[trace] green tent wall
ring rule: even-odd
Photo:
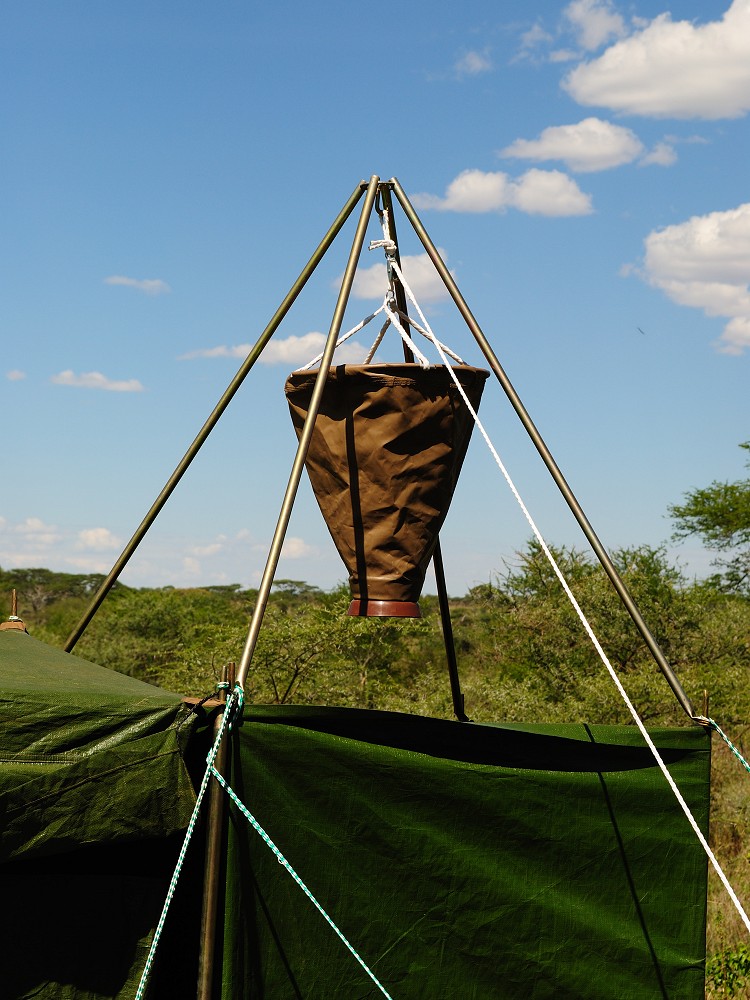
[[[704,995],[706,857],[635,727],[559,726],[483,726],[378,712],[301,708],[252,708],[235,739],[232,779],[236,792],[392,995],[396,998],[433,996],[469,1000],[605,1000],[697,1000]],[[224,950],[224,998],[376,997],[381,995],[246,820],[232,812]],[[653,730],[655,741],[704,830],[707,824],[710,741],[704,729]]]
[[[205,745],[181,697],[52,648],[20,631],[0,631],[0,881],[3,903],[0,921],[5,960],[0,981],[0,997],[51,1000],[92,1000],[133,997],[195,798],[188,768],[192,742]],[[183,933],[194,937],[196,876],[189,892],[184,892],[175,911],[166,948],[172,950]],[[170,977],[177,992],[160,989],[152,996],[190,996],[196,973],[189,954],[195,950],[192,940]]]
[[[407,998],[649,1000],[698,1000],[703,997],[707,864],[701,847],[634,727],[560,726],[488,726],[358,710],[248,706],[232,734],[231,784],[395,999]],[[19,632],[0,632],[0,784],[2,823],[3,940],[7,956],[2,996],[82,1000],[133,997],[202,772],[209,730],[176,696],[53,649]],[[379,997],[377,989],[234,805],[230,808],[218,965],[222,1000],[348,1000]],[[202,865],[200,837],[192,846],[155,966],[150,998],[194,996]],[[707,826],[711,738],[702,728],[654,730],[652,735],[704,832]]]

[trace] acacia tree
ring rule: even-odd
[[[750,478],[731,482],[712,482],[709,486],[686,493],[683,504],[671,505],[668,509],[676,524],[674,539],[683,539],[692,535],[698,535],[707,547],[728,555],[716,559],[714,564],[722,570],[717,580],[723,587],[737,592],[750,593]],[[741,448],[750,451],[750,441],[740,444]],[[746,463],[750,468],[750,458]]]

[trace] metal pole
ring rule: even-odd
[[[188,450],[93,598],[90,605],[79,623],[66,642],[64,649],[68,652],[72,650],[151,526],[260,355],[358,202],[365,187],[362,181],[354,191],[252,349]]]
[[[406,215],[436,268],[454,301],[551,475],[644,640],[658,666],[683,709],[691,719],[695,719],[695,713],[692,705],[659,645],[647,625],[609,555],[599,539],[506,374],[443,261],[397,180],[393,178],[390,183]]]
[[[440,542],[438,537],[433,554],[433,564],[437,587],[441,620],[452,698],[454,713],[458,721],[469,721],[465,713],[463,694],[461,690],[445,575]],[[387,222],[388,236],[395,244],[393,255],[400,268],[401,262],[389,184],[380,184],[380,191],[383,207],[387,214]],[[398,309],[406,316],[408,312],[405,292],[398,275],[394,273],[392,277]],[[406,362],[414,363],[413,352],[404,341],[403,349]]]
[[[203,899],[197,994],[197,1000],[212,1000],[215,963],[218,906],[220,898],[220,881],[224,854],[226,801],[225,792],[214,779],[209,792],[205,855]],[[218,749],[214,764],[217,771],[223,775],[227,774],[229,758],[230,737],[227,731]],[[222,680],[229,683],[231,689],[234,685],[235,664],[231,663],[224,667]],[[214,741],[222,724],[222,712],[218,712],[213,724],[213,735]],[[218,693],[218,700],[225,704],[227,699],[226,688]]]
[[[388,238],[392,240],[396,248],[391,253],[400,268],[401,261],[390,189],[389,184],[381,184],[379,192],[384,212],[386,213]],[[408,308],[404,289],[398,275],[388,266],[388,278],[392,281],[398,308],[404,315],[408,315]],[[413,353],[406,343],[402,341],[405,360],[409,363],[415,362]],[[404,324],[405,331],[409,334],[410,326],[407,318]],[[386,257],[391,256],[386,250]]]
[[[374,174],[367,186],[365,199],[337,301],[306,418],[301,432],[297,450],[290,475],[250,623],[246,643],[238,666],[237,683],[244,687],[254,652],[297,491],[302,474],[324,388],[349,296],[380,179]]]
[[[454,713],[459,721],[466,722],[471,721],[465,713],[464,702],[464,696],[461,690],[449,604],[441,549],[438,541],[433,554],[433,561],[436,579],[438,584],[438,595],[444,641],[448,663],[450,682]]]

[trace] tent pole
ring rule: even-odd
[[[433,566],[435,574],[444,643],[448,668],[454,713],[458,721],[469,721],[465,713],[463,694],[461,690],[444,568],[439,536],[433,554]],[[384,210],[387,212],[387,221],[388,237],[395,243],[394,259],[400,268],[401,263],[390,189],[390,184],[380,184],[380,193]],[[406,296],[398,274],[389,275],[393,282],[398,309],[405,315],[408,315]],[[414,355],[406,343],[402,340],[405,362],[414,363]],[[408,323],[405,328],[409,331]]]
[[[592,548],[682,708],[691,719],[696,720],[695,711],[679,680],[641,614],[609,555],[599,539],[510,381],[437,250],[396,178],[389,181],[398,200],[495,375]]]
[[[252,349],[188,450],[93,598],[90,605],[64,646],[65,652],[72,650],[151,526],[260,355],[362,196],[365,185],[363,181],[357,186]]]
[[[218,908],[220,897],[220,880],[224,855],[225,835],[226,797],[218,782],[213,780],[209,793],[207,818],[203,897],[200,939],[197,1000],[212,1000],[215,965]],[[230,745],[228,732],[218,749],[214,765],[219,774],[226,775],[228,770]],[[230,663],[223,668],[222,681],[228,683],[230,690],[234,685],[235,663]],[[213,738],[215,739],[221,727],[224,708],[216,716],[213,727]],[[227,695],[226,688],[218,692],[218,700],[226,705]]]
[[[248,634],[238,668],[237,683],[244,688],[271,590],[283,543],[313,432],[325,384],[342,323],[358,262],[379,184],[379,178],[374,174],[368,183],[363,206],[344,275],[311,398],[308,413],[300,435],[298,446],[268,556],[251,619]]]

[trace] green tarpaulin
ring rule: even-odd
[[[234,789],[395,999],[431,997],[489,1000],[703,998],[706,857],[635,728],[587,726],[493,727],[354,710],[296,708],[253,710],[236,740],[233,775]],[[226,916],[224,998],[374,998],[381,995],[255,832],[235,812],[232,823]],[[697,728],[653,731],[655,741],[705,831],[708,807],[709,737]]]
[[[375,712],[338,709],[246,707],[243,725],[234,728],[231,783],[243,800],[395,1000],[410,998],[554,998],[698,1000],[703,997],[706,858],[643,741],[633,727],[565,726],[485,726]],[[54,650],[20,633],[0,632],[2,846],[6,963],[2,996],[92,1000],[133,996],[194,797],[188,773],[198,780],[206,749],[207,723],[191,719],[178,697]],[[223,1000],[354,1000],[382,995],[234,805],[230,812],[225,895],[218,932]],[[194,996],[202,842],[196,840],[168,922],[150,997]],[[704,831],[707,823],[710,750],[708,733],[698,727],[652,732],[656,742]]]
[[[52,648],[19,631],[0,631],[0,884],[2,888],[2,941],[5,958],[0,989],[2,998],[42,998],[46,1000],[89,1000],[133,998],[195,797],[186,762],[194,724],[178,696]],[[190,956],[194,942],[172,980],[189,990],[195,977]],[[196,922],[189,892],[175,911],[176,924]],[[164,997],[190,995],[179,991],[152,994]]]

